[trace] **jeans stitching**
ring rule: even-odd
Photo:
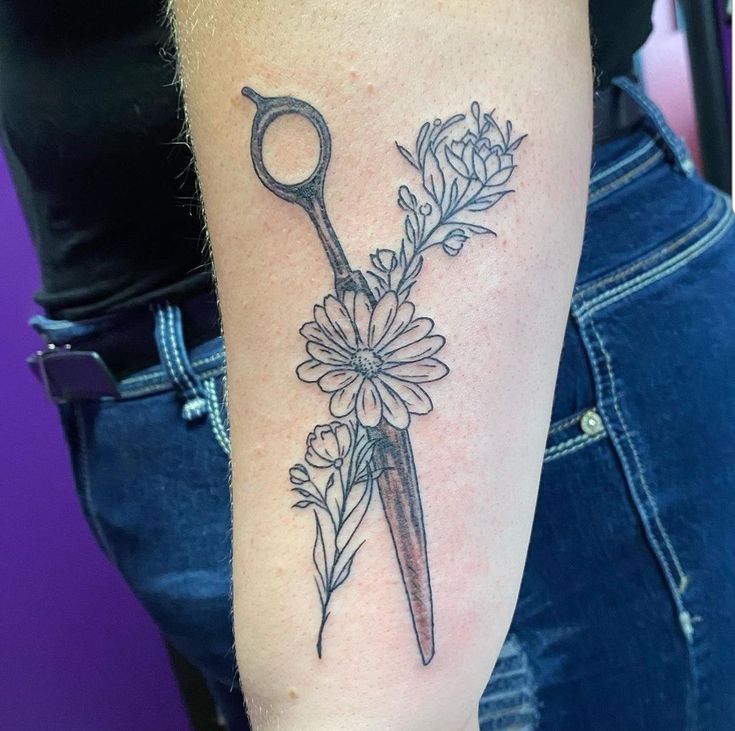
[[[735,219],[735,215],[731,211],[727,216],[719,221],[716,226],[704,236],[675,256],[662,262],[654,268],[644,272],[632,279],[617,286],[599,295],[595,298],[583,304],[579,310],[579,320],[582,321],[596,312],[609,306],[622,298],[640,290],[672,274],[690,261],[703,253],[720,241]]]
[[[551,436],[574,424],[579,421],[584,411],[580,411],[570,416],[552,424],[549,428],[548,432],[548,436]]]
[[[683,169],[682,161],[688,157],[686,146],[668,125],[662,112],[645,94],[638,85],[625,78],[618,78],[615,82],[620,88],[627,92],[646,112],[652,118],[658,134],[664,143],[670,150],[674,156],[678,168]]]
[[[642,145],[622,159],[611,166],[598,172],[590,178],[590,196],[598,189],[594,187],[597,182],[610,175],[620,169],[636,161],[637,158],[644,155],[652,148],[656,147],[656,141],[653,139],[649,139]]]
[[[675,272],[687,263],[705,252],[720,241],[723,234],[727,232],[728,224],[724,224],[722,231],[713,232],[711,236],[688,249],[681,258],[669,261],[656,272],[650,276],[638,278],[628,286],[622,288],[618,293],[607,298],[603,298],[585,313],[585,317],[616,302],[621,299],[659,281]]]
[[[79,450],[79,469],[86,514],[105,553],[110,560],[115,563],[112,551],[95,510],[93,506],[91,491],[91,481],[89,471],[88,456],[89,452],[84,421],[79,403],[73,403],[72,407],[76,426]]]
[[[209,414],[210,422],[214,436],[219,445],[228,458],[230,455],[230,448],[229,437],[222,421],[221,406],[213,378],[204,381],[204,387],[209,403]]]
[[[187,372],[185,368],[181,357],[178,333],[181,330],[174,331],[174,308],[168,305],[168,331],[171,339],[170,341],[174,359],[184,380],[184,393],[187,398],[198,395],[198,391],[196,386]]]
[[[646,524],[652,518],[670,555],[675,569],[679,576],[679,582],[675,581],[668,562],[652,531],[648,531],[651,540],[668,580],[678,612],[685,610],[679,589],[684,583],[686,576],[666,530],[661,521],[656,502],[645,477],[642,463],[626,421],[623,415],[615,380],[611,357],[592,319],[589,319],[589,325],[604,358],[614,409],[627,444],[632,454],[636,469],[636,474],[649,505],[647,510],[641,502],[641,517],[645,517]],[[637,493],[636,482],[628,458],[622,449],[618,449],[618,453],[623,464],[625,472],[629,475],[629,483],[634,493]],[[592,358],[593,366],[599,379],[600,374],[596,359]]]
[[[205,364],[219,360],[224,360],[225,356],[224,352],[219,352],[193,361],[192,363],[193,367],[198,367]]]
[[[574,298],[578,299],[584,296],[589,292],[621,280],[636,270],[646,268],[656,261],[666,256],[668,253],[686,243],[699,234],[701,230],[706,229],[720,214],[720,208],[721,198],[717,195],[703,217],[685,232],[649,253],[607,276],[580,287],[575,293]],[[601,296],[596,294],[595,298]]]
[[[123,382],[126,385],[131,385],[139,383],[143,383],[147,381],[158,380],[166,376],[159,371],[151,373],[138,375],[133,375],[126,378]],[[192,361],[192,367],[196,369],[218,360],[224,360],[225,356],[224,352],[218,352]]]
[[[545,450],[543,462],[548,463],[568,454],[575,452],[591,444],[606,438],[608,436],[606,432],[602,431],[594,436],[583,434],[556,445]]]
[[[588,202],[588,208],[592,206],[611,193],[616,191],[625,186],[634,180],[640,177],[664,157],[664,154],[659,148],[654,153],[629,171],[624,175],[617,178],[608,183],[589,195]]]
[[[578,423],[583,415],[588,411],[595,407],[588,407],[590,408],[583,409],[567,417],[552,423],[547,434],[550,436],[568,427]]]
[[[697,729],[696,710],[700,691],[696,675],[696,660],[693,649],[694,632],[686,630],[683,619],[691,617],[682,597],[688,583],[688,578],[684,572],[668,535],[661,522],[656,502],[647,483],[639,456],[626,422],[619,402],[611,358],[595,325],[593,319],[589,319],[589,325],[599,345],[605,360],[614,408],[618,416],[619,422],[635,460],[642,487],[648,496],[651,510],[680,578],[676,585],[669,565],[648,523],[650,516],[642,503],[635,487],[635,482],[631,473],[628,459],[620,445],[616,444],[616,438],[610,435],[622,464],[628,485],[640,518],[644,524],[647,537],[663,571],[677,612],[677,618],[685,638],[690,669],[692,684],[687,700],[688,716],[687,729]],[[597,358],[591,358],[593,370],[597,379],[601,383]],[[583,337],[586,343],[586,337],[582,328]]]
[[[163,392],[171,388],[171,383],[158,383],[129,391],[125,390],[121,395],[122,398],[131,398],[151,394],[158,392]],[[114,398],[104,399],[113,401],[118,399]]]
[[[175,387],[185,390],[177,375],[168,351],[168,343],[167,326],[166,311],[159,306],[156,311],[157,319],[160,326],[159,331],[159,339],[164,362],[168,375],[173,382]]]
[[[666,124],[663,115],[657,107],[651,103],[649,99],[639,92],[637,85],[632,83],[628,83],[626,79],[619,79],[616,83],[621,88],[633,96],[636,102],[643,106],[645,111],[652,116],[657,123],[665,125]]]
[[[158,381],[160,382],[129,390],[123,387],[122,394],[122,398],[132,398],[154,393],[167,391],[171,389],[172,385],[170,381],[165,374],[157,374]],[[204,379],[209,377],[222,375],[225,371],[225,366],[222,364],[216,368],[207,370],[199,374],[200,378]],[[103,400],[119,400],[111,397],[103,397]]]

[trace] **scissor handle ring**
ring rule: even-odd
[[[242,93],[256,104],[256,113],[253,121],[251,137],[251,156],[255,171],[262,183],[275,194],[287,201],[299,204],[308,210],[312,210],[317,202],[323,200],[323,187],[327,169],[331,155],[331,139],[327,125],[321,113],[307,102],[291,97],[263,97],[249,87],[244,87]],[[306,179],[297,183],[289,184],[278,181],[268,170],[263,159],[263,139],[268,128],[277,118],[288,114],[298,114],[306,118],[316,129],[319,139],[319,158],[314,169]]]

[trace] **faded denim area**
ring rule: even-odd
[[[532,538],[518,605],[506,644],[480,704],[481,729],[611,729],[726,731],[735,728],[735,460],[735,381],[732,364],[735,360],[735,235],[730,201],[692,174],[693,164],[653,107],[643,130],[595,149],[585,243],[565,341]]]
[[[595,149],[585,244],[567,329],[528,561],[511,630],[478,709],[482,730],[731,731],[735,726],[735,611],[735,381],[733,377],[735,313],[735,242],[730,201],[697,178],[685,150],[651,106],[647,120],[639,131]],[[71,403],[62,407],[82,504],[97,539],[174,645],[204,671],[233,731],[247,728],[236,683],[231,628],[230,510],[227,425],[222,406],[224,354],[219,338],[187,353],[176,308],[161,307],[155,317],[161,364],[124,381],[122,399]],[[66,334],[55,327],[56,337],[73,341],[72,327]]]
[[[156,314],[156,333],[162,365],[137,373],[121,383],[121,400],[80,401],[61,406],[73,458],[77,485],[84,512],[100,544],[173,645],[203,672],[231,731],[248,730],[236,673],[231,620],[231,516],[229,486],[229,437],[223,403],[225,357],[220,337],[187,353],[183,343],[179,311],[174,307],[161,307]]]

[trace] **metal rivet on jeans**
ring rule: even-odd
[[[589,409],[580,417],[580,427],[585,434],[589,436],[596,436],[604,431],[604,427],[602,419],[599,413],[594,409]]]

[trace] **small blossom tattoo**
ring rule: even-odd
[[[328,425],[319,426],[309,435],[305,457],[306,462],[314,468],[341,468],[350,449],[352,440],[350,429],[347,425],[340,422],[333,422]]]

